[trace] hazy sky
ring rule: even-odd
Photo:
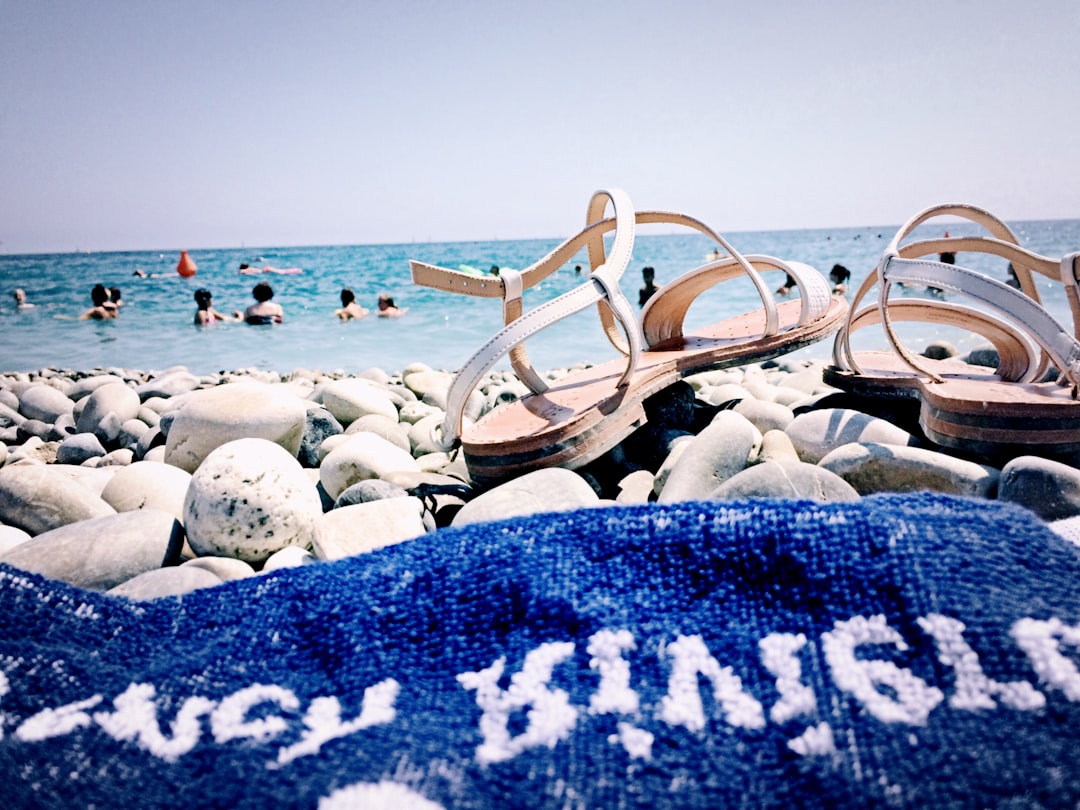
[[[589,194],[598,187],[621,186],[640,208],[668,208],[694,213],[723,231],[894,224],[928,204],[973,201],[1009,219],[1080,218],[1080,8],[1079,0],[788,1],[608,2],[598,0],[502,2],[203,0],[0,0],[0,252],[345,244],[565,236],[580,226]]]

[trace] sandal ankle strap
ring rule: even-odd
[[[613,225],[615,237],[610,254],[596,267],[586,283],[521,315],[488,340],[461,368],[451,383],[444,422],[433,431],[432,440],[445,451],[453,448],[460,438],[465,405],[469,396],[483,377],[497,361],[532,335],[568,316],[605,300],[625,330],[629,354],[627,366],[619,382],[620,387],[628,380],[637,366],[641,345],[632,308],[620,290],[618,282],[630,260],[635,236],[633,207],[628,196],[619,189],[597,191],[590,202],[588,218],[602,217],[609,201],[614,209]],[[607,232],[607,220],[600,219],[547,256],[539,264],[553,264],[556,269],[577,252],[583,240]],[[536,376],[534,383],[545,384]]]

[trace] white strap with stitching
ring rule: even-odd
[[[905,259],[895,254],[886,254],[882,259],[880,274],[882,282],[879,300],[885,328],[895,349],[910,367],[936,381],[941,381],[940,377],[924,367],[897,339],[888,315],[887,298],[892,283],[922,284],[965,295],[991,308],[1009,320],[1017,324],[1043,348],[1074,386],[1080,384],[1080,343],[1039,304],[1013,288],[983,274],[960,266],[924,259]]]
[[[614,189],[596,192],[590,205],[590,217],[598,210],[601,217],[608,200],[614,208],[615,237],[610,256],[594,270],[588,282],[522,315],[491,338],[465,363],[452,382],[448,397],[446,417],[441,428],[441,436],[436,433],[432,438],[444,449],[452,448],[460,437],[464,408],[469,395],[491,367],[515,346],[537,332],[566,317],[606,299],[627,334],[629,346],[629,361],[618,385],[624,384],[636,368],[641,350],[633,309],[620,290],[618,282],[630,260],[635,234],[632,204],[624,191]],[[595,203],[598,197],[604,202],[598,208]]]

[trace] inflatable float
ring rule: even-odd
[[[182,251],[180,259],[177,266],[177,273],[183,277],[193,277],[197,272],[197,266],[186,251]]]

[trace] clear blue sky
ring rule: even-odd
[[[596,188],[621,185],[639,207],[686,210],[727,231],[898,223],[925,205],[956,200],[978,203],[1009,219],[1080,218],[1080,3],[1076,0],[788,1],[516,2],[197,0],[0,0],[0,252],[341,244],[565,236],[580,225],[588,195]]]

